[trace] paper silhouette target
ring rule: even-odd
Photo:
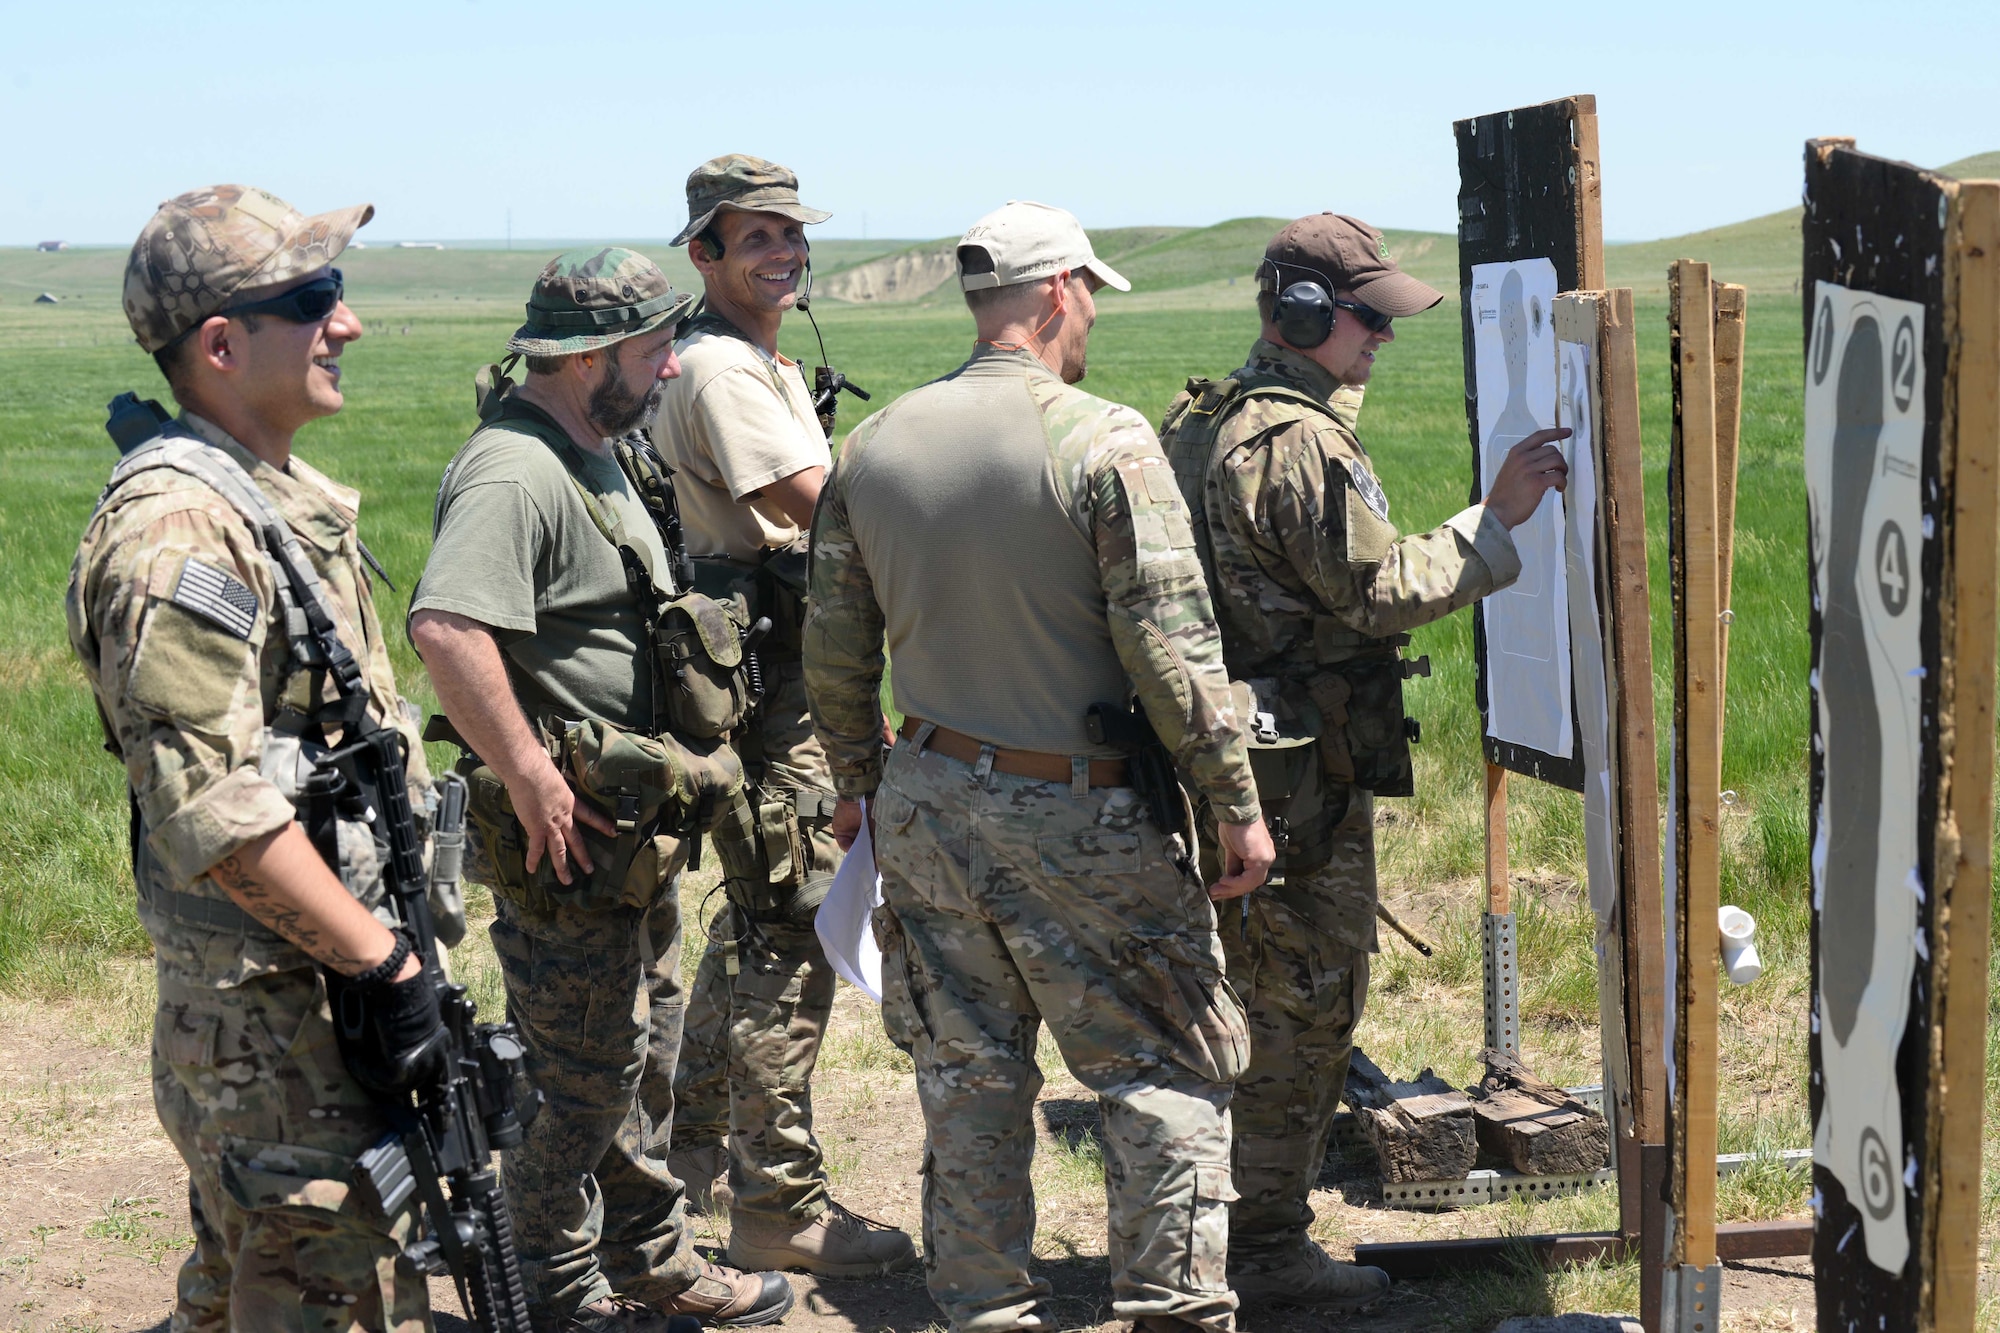
[[[1523,569],[1515,584],[1486,598],[1482,605],[1488,737],[1568,761],[1576,754],[1571,697],[1571,654],[1563,497],[1550,491],[1530,519],[1512,531]],[[1558,289],[1555,265],[1545,258],[1472,265],[1471,307],[1482,492],[1491,486],[1510,449],[1529,435],[1557,424],[1556,346],[1552,306]]]
[[[1817,283],[1804,413],[1814,594],[1822,627],[1812,679],[1816,745],[1813,760],[1823,776],[1810,866],[1821,953],[1813,1019],[1819,1038],[1825,1092],[1814,1141],[1815,1158],[1861,1207],[1865,1255],[1881,1269],[1900,1273],[1909,1255],[1905,1174],[1915,1172],[1906,1144],[1895,1060],[1909,1016],[1912,980],[1925,945],[1919,930],[1919,905],[1928,893],[1919,857],[1924,662],[1921,629],[1925,593],[1921,542],[1927,539],[1920,487],[1924,437],[1923,305],[1821,282]]]

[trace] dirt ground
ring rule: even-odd
[[[65,1331],[166,1329],[177,1265],[190,1244],[184,1208],[185,1171],[154,1120],[143,1048],[129,1019],[113,1029],[90,1005],[36,1006],[8,1003],[0,1014],[0,1328]],[[876,1012],[858,992],[844,988],[816,1090],[816,1112],[837,1194],[856,1210],[917,1230],[921,1124],[910,1077],[881,1036]],[[1039,1204],[1038,1271],[1052,1283],[1065,1324],[1087,1330],[1110,1318],[1101,1186],[1093,1140],[1096,1106],[1055,1061],[1045,1061],[1050,1075],[1039,1106],[1040,1149],[1034,1174]],[[919,1274],[865,1282],[822,1282],[794,1276],[800,1302],[784,1326],[809,1333],[917,1333],[939,1323]],[[1364,1169],[1333,1160],[1312,1201],[1321,1218],[1314,1231],[1337,1255],[1358,1241],[1440,1237],[1494,1230],[1494,1215],[1401,1213],[1379,1207]],[[1480,1295],[1460,1284],[1411,1282],[1365,1316],[1331,1320],[1294,1311],[1248,1309],[1240,1322],[1255,1333],[1302,1333],[1309,1329],[1418,1330],[1464,1324],[1466,1303]],[[1765,1261],[1731,1268],[1727,1276],[1725,1328],[1809,1330],[1813,1293],[1804,1261]],[[1505,1228],[1536,1230],[1576,1226],[1575,1213],[1500,1219]],[[435,1286],[439,1329],[465,1329],[447,1283]],[[1554,1288],[1538,1297],[1531,1290],[1525,1309],[1572,1308]],[[718,1222],[700,1219],[698,1241],[713,1246],[727,1239]]]

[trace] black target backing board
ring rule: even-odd
[[[1934,1152],[1932,1038],[1939,960],[1933,958],[1940,789],[1939,686],[1946,673],[1939,629],[1951,504],[1940,453],[1947,392],[1946,248],[1951,182],[1917,168],[1865,155],[1838,141],[1815,141],[1805,148],[1803,259],[1812,688],[1809,797],[1813,859],[1811,1081],[1817,1211],[1814,1250],[1820,1328],[1918,1328],[1925,1293],[1926,1179]]]
[[[1603,287],[1595,98],[1583,95],[1454,122],[1460,177],[1458,237],[1466,406],[1472,457],[1472,503],[1483,498],[1483,438],[1478,373],[1480,313],[1475,309],[1474,267],[1544,260],[1553,267],[1553,293]],[[1491,764],[1575,791],[1583,790],[1584,766],[1573,689],[1567,692],[1570,752],[1566,757],[1483,733],[1484,753]],[[1489,666],[1488,610],[1484,601],[1474,605],[1476,688],[1485,733],[1491,732],[1493,673]]]

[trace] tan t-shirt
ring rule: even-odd
[[[683,374],[667,384],[653,427],[653,439],[666,463],[675,470],[674,481],[690,554],[752,558],[763,547],[782,547],[802,537],[804,531],[767,498],[745,498],[774,482],[812,467],[830,467],[831,457],[799,365],[783,357],[773,357],[745,339],[702,330],[677,345]]]

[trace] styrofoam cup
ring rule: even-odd
[[[1724,905],[1719,910],[1722,960],[1730,982],[1740,986],[1755,980],[1761,975],[1761,961],[1755,942],[1756,923],[1749,913],[1737,907]]]

